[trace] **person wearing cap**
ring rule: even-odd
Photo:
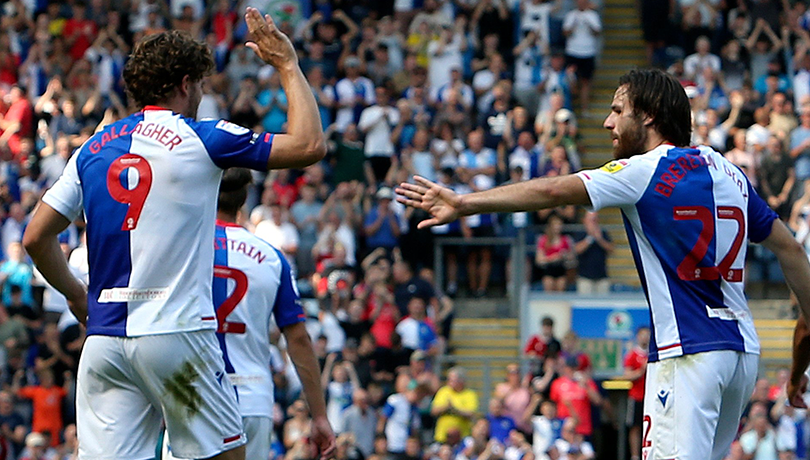
[[[361,61],[355,55],[351,55],[344,60],[345,77],[337,82],[335,89],[337,97],[337,111],[335,119],[336,129],[340,133],[344,132],[347,126],[352,123],[357,123],[364,108],[373,105],[376,100],[373,82],[366,77],[361,75]]]
[[[377,203],[367,214],[364,221],[364,232],[366,236],[366,247],[367,251],[371,252],[378,248],[383,248],[390,253],[398,244],[401,231],[401,219],[392,208],[393,190],[389,187],[382,186],[375,195]]]
[[[48,445],[47,437],[41,433],[37,432],[31,432],[26,436],[25,441],[26,448],[21,456],[21,460],[44,460],[53,456],[47,455]]]
[[[562,358],[561,375],[552,382],[550,390],[550,399],[557,404],[559,417],[565,419],[573,416],[577,421],[576,432],[586,437],[593,435],[592,414],[592,406],[601,404],[602,398],[595,383],[587,373],[578,370],[579,361],[575,355]]]

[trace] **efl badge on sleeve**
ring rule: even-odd
[[[600,168],[600,169],[609,173],[615,173],[623,169],[628,166],[629,166],[629,162],[625,160],[615,160],[607,163]]]

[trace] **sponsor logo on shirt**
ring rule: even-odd
[[[607,163],[600,168],[600,169],[609,173],[615,173],[623,169],[628,166],[629,166],[629,162],[622,160],[615,160]]]

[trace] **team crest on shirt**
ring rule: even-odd
[[[625,160],[615,160],[607,163],[600,168],[600,169],[609,173],[615,173],[623,169],[628,166],[629,166],[629,162]]]
[[[241,126],[229,122],[224,120],[220,120],[216,125],[216,128],[227,132],[231,134],[239,136],[248,133],[250,130]]]

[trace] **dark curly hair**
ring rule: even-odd
[[[214,61],[210,50],[207,45],[191,37],[188,33],[173,30],[147,36],[137,43],[123,71],[127,94],[134,105],[138,108],[148,105],[155,105],[168,99],[181,83],[187,74],[192,82],[198,82],[214,68]]]

